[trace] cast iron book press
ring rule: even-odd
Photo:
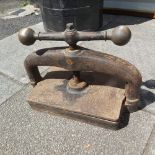
[[[19,33],[19,39],[22,44],[27,45],[32,45],[36,40],[65,41],[68,45],[67,47],[47,48],[39,50],[28,55],[24,62],[27,73],[31,83],[34,87],[27,100],[32,107],[38,110],[44,110],[52,113],[61,115],[99,125],[108,124],[109,126],[118,128],[122,123],[123,117],[125,117],[124,109],[134,110],[139,101],[139,92],[142,81],[141,75],[135,66],[126,61],[112,55],[95,51],[93,50],[78,46],[77,41],[104,40],[111,40],[115,45],[122,46],[128,43],[131,37],[131,32],[129,28],[125,26],[120,26],[114,29],[111,34],[104,31],[95,31],[102,25],[102,14],[99,10],[103,5],[103,1],[101,0],[43,0],[40,5],[43,19],[43,21],[46,32],[42,33],[35,33],[32,29],[28,28],[22,29]],[[53,66],[46,75],[45,77],[41,77],[38,68],[40,66]]]

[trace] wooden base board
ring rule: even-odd
[[[95,124],[101,124],[99,125],[109,124],[109,125],[117,127],[119,125],[121,113],[122,113],[122,109],[124,106],[125,98],[124,93],[124,89],[110,86],[100,85],[98,84],[94,76],[93,78],[96,82],[90,84],[87,88],[82,91],[78,92],[70,90],[67,86],[67,84],[68,80],[62,78],[58,79],[57,75],[55,77],[47,79],[44,80],[38,83],[32,90],[27,100],[32,107],[38,110],[45,111],[43,110],[53,113],[84,121]],[[63,72],[63,76],[69,72]],[[110,83],[114,83],[116,84],[117,83],[113,81]],[[104,80],[106,81],[107,76],[105,79]],[[59,75],[61,72],[60,70]],[[67,76],[70,77],[70,75]],[[108,82],[109,84],[109,79]]]
[[[102,12],[107,14],[111,14],[122,15],[135,16],[149,18],[154,19],[155,17],[155,12],[141,12],[143,11],[139,12],[141,11],[131,10],[123,9],[109,8],[106,8],[102,9]]]

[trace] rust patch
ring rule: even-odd
[[[68,58],[67,60],[66,58],[66,63],[70,65],[73,65],[74,63],[74,61],[73,60]]]

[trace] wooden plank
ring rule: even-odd
[[[139,12],[141,11],[131,10],[122,9],[110,8],[106,8],[102,9],[102,12],[108,14],[124,15],[135,16],[139,17],[143,17],[148,18],[155,19],[155,12],[141,12],[143,11]]]
[[[153,0],[104,0],[104,8],[110,8],[121,9],[141,12],[155,12],[155,1]]]
[[[56,113],[63,115],[69,115],[72,117],[84,117],[81,119],[89,120],[91,117],[91,120],[96,120],[102,122],[100,123],[110,122],[114,124],[114,123],[118,124],[122,110],[122,108],[124,105],[125,98],[124,93],[124,89],[105,85],[100,85],[96,80],[94,85],[92,84],[82,91],[78,92],[73,92],[68,89],[67,84],[68,80],[60,78],[60,80],[57,76],[57,78],[52,78],[46,79],[42,81],[35,87],[33,89],[28,98],[28,101],[31,106],[42,111],[43,110]],[[105,79],[103,75],[102,79],[106,81],[107,81],[107,76]],[[111,84],[112,83],[116,84],[116,81],[111,80]],[[63,76],[67,73],[63,72]],[[110,83],[110,80],[108,78],[108,83]],[[67,77],[66,75],[64,76]]]

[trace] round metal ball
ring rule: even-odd
[[[122,46],[128,43],[131,37],[131,33],[130,29],[126,26],[120,26],[116,28],[112,31],[111,41],[112,40],[116,45]]]
[[[18,37],[21,43],[25,45],[32,45],[36,40],[34,36],[34,32],[35,34],[34,30],[33,30],[29,28],[23,28],[25,29],[21,29],[19,32]]]

